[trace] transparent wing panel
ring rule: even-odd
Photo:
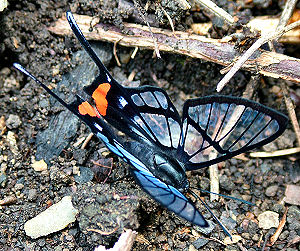
[[[254,102],[245,99],[222,96],[210,96],[204,98],[189,100],[185,103],[183,114],[183,124],[180,142],[179,152],[182,151],[188,155],[188,162],[186,166],[188,170],[192,170],[219,162],[259,146],[269,143],[281,134],[284,130],[286,126],[287,120],[286,116],[276,111]]]
[[[131,107],[130,112],[135,111],[134,112],[134,116],[130,116],[130,113],[125,114],[135,124],[138,131],[149,139],[160,147],[165,147],[176,150],[178,146],[181,132],[181,124],[180,117],[174,106],[165,92],[158,88],[152,87],[141,87],[139,88],[126,88],[129,92],[132,103],[128,102],[129,107],[133,102],[133,107]]]

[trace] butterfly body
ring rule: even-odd
[[[115,81],[90,46],[77,25],[71,12],[67,12],[67,18],[74,33],[85,49],[97,65],[99,69],[99,76],[88,86],[83,89],[93,100],[96,108],[78,96],[74,102],[68,104],[18,64],[13,64],[16,68],[34,80],[63,105],[88,125],[91,130],[106,146],[110,150],[130,165],[130,170],[139,185],[155,200],[184,219],[202,227],[208,227],[208,223],[190,199],[183,194],[190,190],[186,172],[211,165],[270,142],[283,133],[288,121],[286,116],[274,110],[249,100],[225,96],[210,96],[185,101],[181,117],[165,91],[158,87],[146,86],[135,88],[124,87]],[[116,135],[112,127],[123,132],[129,137],[129,141],[125,141],[120,137]],[[205,203],[201,201],[207,207]]]
[[[140,143],[132,141],[124,145],[124,146],[128,151],[134,153],[135,156],[148,167],[149,171],[157,178],[161,180],[168,185],[172,185],[181,192],[185,192],[188,188],[188,182],[185,169],[184,170],[184,165],[177,160],[169,156],[164,153],[156,151],[154,148],[149,147],[145,144]]]

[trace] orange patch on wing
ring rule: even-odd
[[[87,114],[93,117],[99,116],[93,107],[86,101],[82,103],[78,106],[78,110],[81,115],[85,115]]]
[[[106,114],[107,109],[108,105],[108,102],[106,98],[107,94],[111,87],[112,86],[108,83],[103,83],[102,85],[101,83],[93,93],[92,96],[95,101],[97,109],[102,116],[105,116]]]

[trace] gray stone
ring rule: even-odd
[[[266,190],[266,192],[265,192],[268,197],[272,197],[275,196],[278,190],[278,185],[271,185],[273,186],[269,186]]]
[[[21,124],[22,123],[20,117],[18,115],[10,114],[7,120],[6,121],[6,126],[10,129],[14,129],[18,128]]]

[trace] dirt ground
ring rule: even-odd
[[[32,81],[12,68],[12,63],[19,62],[34,75],[53,89],[64,99],[70,102],[76,93],[82,93],[82,88],[96,76],[97,70],[74,36],[59,37],[50,33],[47,29],[70,8],[75,13],[100,17],[102,22],[112,23],[122,29],[124,21],[144,24],[135,5],[130,1],[115,0],[93,1],[40,1],[10,1],[7,9],[0,13],[0,133],[0,200],[11,198],[9,203],[0,205],[0,250],[91,250],[101,244],[111,248],[125,228],[138,231],[137,241],[133,244],[133,250],[260,250],[276,229],[264,230],[258,227],[257,217],[260,213],[270,210],[278,213],[280,220],[288,206],[287,222],[277,242],[272,246],[265,245],[265,250],[300,250],[299,242],[291,243],[300,236],[300,206],[282,203],[286,185],[291,184],[300,185],[300,169],[296,156],[277,158],[241,160],[231,159],[219,165],[221,193],[245,198],[257,205],[252,207],[233,200],[224,199],[210,203],[208,195],[203,195],[211,209],[233,233],[242,237],[242,241],[226,246],[217,240],[223,240],[226,236],[218,225],[207,235],[202,234],[201,230],[164,209],[145,194],[129,175],[128,166],[111,153],[94,136],[83,150],[75,144],[90,133],[88,128],[71,115]],[[186,98],[215,94],[216,85],[221,78],[219,65],[187,57],[162,53],[162,59],[153,58],[153,51],[139,50],[134,60],[129,58],[134,48],[116,47],[123,66],[118,67],[113,54],[113,44],[92,42],[93,47],[114,77],[122,84],[132,86],[148,84],[158,86],[165,89],[180,112]],[[24,223],[67,195],[71,195],[73,203],[80,213],[76,221],[61,231],[36,239],[25,236]],[[217,26],[217,20],[209,13],[201,10],[186,12],[179,9],[175,1],[149,1],[149,9],[144,13],[152,26],[169,28],[168,20],[159,6],[163,7],[174,21],[176,30],[187,30],[191,23],[213,21],[216,27],[211,33],[211,37],[221,37],[229,32]],[[217,5],[244,18],[263,15],[280,15],[283,1],[260,1],[236,2],[220,0]],[[256,101],[286,113],[284,102],[273,90],[280,86],[280,80],[263,78],[254,96]],[[241,96],[252,74],[241,70],[221,93],[225,95]],[[279,140],[266,146],[264,151],[296,147],[296,137],[289,123],[287,131]],[[192,186],[209,189],[209,172],[205,169],[187,174]],[[48,169],[40,172],[34,170],[31,165],[34,159],[44,159],[48,165]],[[299,46],[281,45],[286,54],[299,57]],[[298,84],[289,83],[290,88],[299,102],[300,88]],[[113,169],[107,180],[108,170],[95,165],[97,161],[104,165],[112,165]],[[117,11],[121,2],[129,4],[130,8],[123,12]],[[212,220],[211,216],[201,205],[197,204],[206,219]],[[137,73],[131,83],[126,79],[133,70]],[[100,234],[86,229],[98,229],[107,234]],[[75,169],[80,168],[81,176],[76,175]],[[141,1],[142,7],[147,1]]]

